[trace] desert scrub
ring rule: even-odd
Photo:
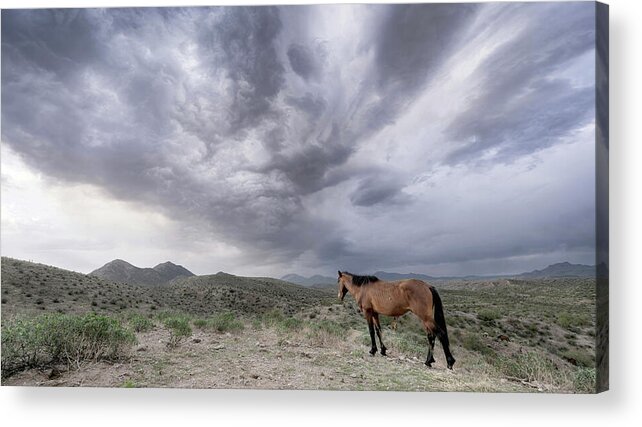
[[[563,358],[575,365],[582,367],[590,368],[595,366],[594,358],[590,353],[586,352],[576,349],[570,349],[564,351],[560,354]]]
[[[205,319],[201,318],[197,318],[192,322],[195,327],[199,329],[205,329],[208,325],[208,321]]]
[[[55,313],[42,315],[29,319],[17,319],[2,326],[2,375],[5,377],[21,370],[32,368],[43,368],[60,363],[66,363],[69,368],[79,366],[83,360],[117,360],[126,356],[128,350],[136,341],[132,332],[127,329],[116,319],[92,313],[80,316],[67,315]]]
[[[569,330],[574,331],[581,327],[588,326],[592,323],[589,316],[584,314],[575,314],[567,312],[563,312],[557,315],[557,323],[562,327]]]
[[[482,321],[485,322],[492,322],[500,318],[501,314],[497,310],[493,309],[481,309],[477,314],[477,318]]]
[[[501,356],[493,359],[493,363],[498,370],[507,377],[535,383],[550,385],[556,387],[562,387],[567,385],[567,379],[565,375],[557,369],[553,362],[542,353],[532,351],[525,353],[519,353],[512,356]]]
[[[495,355],[495,351],[483,342],[478,334],[472,334],[468,333],[463,336],[462,343],[463,347],[471,351],[477,352],[485,356],[491,356]]]
[[[390,344],[386,346],[389,348],[393,348],[407,355],[420,358],[425,356],[428,350],[428,340],[426,334],[419,334],[411,332],[403,332],[395,335],[387,334],[391,337]],[[388,343],[387,342],[386,338],[384,338],[384,344]],[[368,344],[370,344],[369,337],[368,338]]]
[[[573,383],[574,391],[578,393],[595,393],[596,389],[596,370],[593,368],[578,368],[573,375]]]
[[[170,333],[170,336],[166,346],[173,348],[177,347],[183,340],[185,338],[191,336],[192,330],[188,318],[184,316],[178,315],[173,316],[164,318],[163,323]]]
[[[280,331],[285,332],[289,332],[299,330],[303,327],[303,321],[299,319],[292,317],[286,316],[281,310],[277,309],[272,309],[264,314],[262,317],[263,323],[268,327],[272,327]]]
[[[217,314],[210,318],[208,322],[208,326],[218,332],[236,332],[240,331],[244,329],[244,325],[242,321],[238,319],[234,313],[228,312]]]
[[[345,336],[345,332],[343,326],[336,322],[331,320],[327,320],[314,321],[309,323],[309,329],[306,335],[309,340],[318,345],[326,345],[333,344]]]
[[[152,320],[142,315],[138,314],[132,314],[128,319],[128,323],[132,329],[136,332],[145,332],[149,331],[153,328],[154,324]]]

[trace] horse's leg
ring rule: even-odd
[[[429,367],[431,367],[431,364],[435,362],[434,356],[435,334],[430,332],[428,332],[429,349],[427,357],[425,364]]]
[[[447,333],[440,328],[437,328],[437,335],[442,345],[447,362],[447,368],[451,370],[455,362],[455,360],[450,351],[449,346],[449,341]]]
[[[381,348],[381,355],[386,356],[386,348],[382,341],[381,334],[381,328],[379,320],[379,316],[378,313],[373,313],[373,317],[375,329],[378,337]]]
[[[426,366],[430,367],[435,361],[433,354],[434,354],[434,347],[436,335],[435,334],[436,324],[435,326],[434,322],[428,319],[423,319],[423,325],[425,330],[427,334],[428,342],[428,351],[425,363]]]
[[[367,321],[371,340],[371,348],[370,353],[373,357],[376,353],[377,349],[375,338],[375,331],[373,317],[373,313],[369,310],[365,312],[365,316]]]

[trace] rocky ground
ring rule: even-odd
[[[362,334],[352,329],[344,338],[329,337],[324,344],[307,338],[305,331],[285,334],[271,329],[246,328],[243,332],[219,334],[209,331],[197,331],[176,348],[167,348],[169,333],[159,326],[152,331],[138,334],[138,343],[132,350],[131,359],[118,363],[93,362],[84,364],[78,369],[67,370],[63,365],[57,369],[38,370],[34,369],[17,374],[4,381],[3,385],[130,387],[207,388],[230,389],[274,389],[448,391],[520,392],[549,391],[545,385],[527,384],[494,376],[479,367],[485,365],[466,352],[459,355],[454,371],[446,370],[442,354],[437,354],[437,364],[429,370],[420,359],[405,356],[390,348],[388,357],[371,357],[362,343]]]

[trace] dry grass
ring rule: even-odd
[[[221,274],[188,279],[167,287],[152,288],[112,283],[51,267],[2,258],[3,352],[6,326],[17,319],[26,321],[41,313],[100,313],[118,320],[136,335],[146,349],[118,371],[130,372],[132,381],[109,384],[120,386],[174,386],[406,390],[519,391],[593,392],[595,381],[594,356],[595,326],[595,283],[586,279],[550,279],[471,282],[453,282],[438,284],[444,303],[452,351],[457,360],[454,372],[447,371],[440,343],[436,347],[436,369],[428,370],[423,364],[427,349],[426,337],[419,322],[410,314],[400,317],[396,331],[390,328],[390,318],[381,317],[389,358],[368,356],[370,340],[365,321],[351,298],[339,304],[333,291],[311,290],[268,278],[245,278]],[[262,366],[261,380],[254,381],[242,371],[253,364]],[[314,378],[299,378],[300,372],[319,376]],[[212,368],[224,362],[222,374]],[[98,385],[101,380],[95,379],[83,384]],[[68,380],[81,373],[65,373]],[[203,378],[186,380],[190,373]],[[238,352],[239,362],[234,361],[232,352]],[[163,343],[146,341],[150,336]],[[107,376],[111,369],[101,365]],[[271,371],[280,373],[268,379]]]

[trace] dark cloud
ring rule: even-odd
[[[564,64],[594,48],[595,37],[594,24],[594,10],[579,3],[567,3],[537,7],[532,4],[520,4],[501,14],[502,19],[509,19],[519,16],[530,16],[529,21],[517,35],[504,43],[480,65],[475,72],[481,79],[478,88],[478,95],[472,96],[467,110],[453,119],[447,130],[447,136],[452,142],[454,149],[446,161],[450,163],[469,162],[478,162],[488,150],[496,150],[492,160],[507,161],[552,145],[571,130],[580,128],[593,118],[594,87],[574,87],[570,81],[549,75]]]
[[[368,207],[380,204],[384,204],[390,206],[409,202],[409,197],[402,192],[402,186],[400,183],[388,178],[370,178],[362,180],[358,187],[350,196],[350,200],[354,206]]]
[[[389,6],[389,12],[378,30],[378,36],[376,42],[377,82],[379,87],[388,92],[393,88],[402,92],[409,92],[415,90],[424,83],[429,75],[434,73],[446,56],[451,55],[457,42],[461,41],[465,25],[469,23],[479,8],[477,4],[415,4],[402,7]]]
[[[415,211],[434,195],[408,190],[425,170],[389,162],[378,138],[384,128],[393,127],[447,70],[443,67],[465,47],[485,39],[470,29],[484,28],[488,17],[524,27],[491,51],[470,76],[480,86],[440,133],[451,150],[441,164],[466,165],[493,149],[492,161],[514,160],[557,143],[591,120],[593,90],[555,75],[560,66],[590,50],[593,42],[592,8],[579,5],[521,5],[427,4],[389,6],[335,6],[337,14],[348,10],[364,18],[349,29],[355,35],[344,38],[310,29],[315,13],[284,7],[221,7],[217,8],[8,10],[2,11],[2,140],[27,163],[53,181],[94,184],[115,198],[145,206],[179,221],[201,224],[203,233],[242,249],[248,261],[274,265],[307,256],[311,265],[336,264],[366,270],[377,265],[461,261],[487,256],[540,252],[559,246],[559,230],[555,227],[539,241],[525,237],[526,245],[516,245],[507,238],[493,246],[454,244],[436,250],[428,244],[413,244],[412,249],[396,247],[398,239],[420,234],[403,226],[411,224],[425,232],[421,242],[429,242],[441,231],[425,226],[424,211]],[[364,225],[353,218],[377,210],[381,229],[401,228],[380,249],[365,245],[358,233]],[[569,248],[587,245],[565,236]],[[409,134],[422,133],[423,123],[415,123]],[[471,195],[455,194],[461,200]]]
[[[303,96],[299,97],[290,96],[286,97],[286,102],[290,105],[297,108],[298,110],[303,111],[309,115],[313,119],[317,118],[326,110],[327,104],[325,100],[321,97],[314,97],[311,93],[307,93]]]
[[[373,84],[365,87],[365,91],[375,91],[379,93],[379,101],[365,105],[362,114],[365,129],[371,133],[393,123],[396,118],[421,92],[421,88],[426,85],[439,69],[445,59],[457,51],[459,45],[463,40],[466,26],[471,22],[479,9],[478,4],[413,4],[402,7],[388,6],[389,10],[382,22],[374,42],[374,48],[377,68]]]
[[[311,78],[319,77],[321,70],[320,70],[322,63],[321,58],[317,58],[312,50],[307,47],[293,42],[288,48],[287,53],[290,65],[295,73],[307,80]]]

